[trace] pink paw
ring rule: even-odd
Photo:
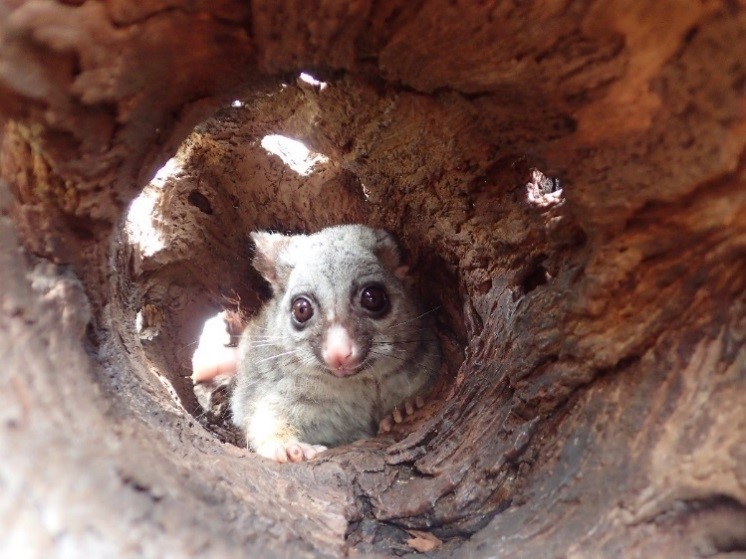
[[[382,419],[379,423],[379,434],[389,432],[393,429],[394,425],[402,422],[405,418],[410,416],[417,410],[424,406],[424,401],[422,397],[418,396],[414,398],[408,398],[402,403],[395,407],[393,411]]]
[[[296,441],[290,442],[274,442],[266,443],[256,449],[257,454],[280,463],[293,462],[299,462],[313,459],[320,453],[328,449],[322,445],[313,445]]]

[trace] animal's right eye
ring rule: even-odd
[[[313,315],[314,311],[312,303],[305,297],[298,297],[292,301],[292,312],[294,320],[299,324],[307,322]]]

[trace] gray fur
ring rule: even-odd
[[[261,454],[272,458],[277,444],[306,443],[313,445],[334,446],[375,435],[380,420],[404,400],[421,394],[432,385],[440,365],[439,348],[430,317],[425,316],[397,275],[403,272],[396,243],[387,232],[360,225],[344,225],[325,229],[313,235],[284,236],[270,233],[252,233],[257,249],[253,265],[272,283],[273,297],[249,324],[241,338],[237,379],[231,402],[234,423],[243,430],[250,445]],[[332,374],[320,357],[320,349],[331,320],[344,326],[359,345],[365,348],[367,357],[361,370],[355,374],[341,378]],[[359,310],[359,291],[370,282],[377,282],[386,289],[392,308],[383,318],[375,319]],[[314,300],[314,316],[300,332],[291,324],[291,302],[300,293]]]

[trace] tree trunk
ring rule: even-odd
[[[0,554],[4,557],[245,557],[382,556],[427,551],[434,557],[714,557],[746,552],[746,102],[746,9],[742,3],[657,1],[387,2],[92,1],[8,0],[0,7],[0,269],[2,384],[0,395]],[[350,221],[385,227],[400,238],[422,297],[436,312],[446,363],[434,397],[416,417],[392,434],[331,450],[310,463],[277,466],[242,448],[224,417],[201,410],[189,378],[189,360],[203,321],[223,308],[251,314],[267,291],[250,266],[248,232],[257,229],[308,231]],[[298,173],[261,144],[272,134],[298,139],[327,158]]]

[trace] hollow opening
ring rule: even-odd
[[[243,326],[269,296],[269,286],[251,266],[251,230],[311,232],[339,223],[362,223],[387,229],[398,239],[415,280],[415,291],[426,309],[434,311],[445,364],[424,414],[387,434],[334,449],[324,458],[350,471],[365,472],[383,456],[402,483],[416,484],[437,477],[439,468],[421,448],[423,444],[447,453],[446,428],[433,428],[437,422],[479,409],[463,393],[459,402],[453,400],[473,359],[505,350],[481,345],[465,370],[464,350],[477,339],[511,339],[510,323],[494,324],[494,309],[464,309],[465,298],[491,296],[501,287],[493,282],[469,292],[466,285],[483,285],[474,277],[491,276],[490,267],[516,268],[504,277],[510,282],[511,306],[517,306],[526,295],[564,270],[558,256],[549,256],[547,246],[583,246],[575,242],[577,227],[562,211],[561,198],[546,184],[557,184],[538,171],[505,158],[502,173],[488,178],[498,189],[473,188],[469,202],[475,222],[500,216],[528,221],[536,255],[515,254],[488,243],[472,248],[464,260],[462,246],[451,253],[434,250],[432,207],[405,204],[399,209],[382,196],[387,178],[378,176],[365,165],[365,156],[351,162],[346,148],[317,131],[313,123],[325,121],[338,111],[335,82],[319,85],[302,78],[294,85],[287,84],[240,99],[199,124],[132,204],[113,245],[113,261],[132,263],[117,299],[124,302],[118,311],[130,317],[123,323],[135,325],[136,336],[125,336],[127,353],[148,364],[148,371],[169,385],[179,405],[217,439],[243,448],[246,441],[230,421],[228,401],[229,378],[193,385],[192,360],[207,321],[220,331],[219,351],[231,351]],[[507,465],[502,473],[486,479],[481,506],[445,505],[422,518],[401,505],[376,504],[376,510],[363,503],[346,528],[345,537],[350,547],[393,551],[412,539],[412,532],[432,524],[437,544],[477,531],[489,517],[508,507],[509,500],[500,497],[499,488],[515,466]],[[529,402],[516,420],[536,422]],[[358,482],[354,476],[341,483],[344,491],[355,492]],[[530,193],[537,183],[540,190],[535,198],[516,196],[523,187]],[[475,422],[474,433],[460,436],[480,438],[485,423]],[[465,489],[477,480],[456,493],[455,502],[470,501]],[[509,359],[502,374],[519,376]],[[382,472],[365,474],[375,483],[382,483]],[[262,463],[264,459],[248,453],[242,459]],[[541,233],[551,221],[555,238]],[[366,491],[373,500],[378,490],[373,486]],[[272,96],[275,104],[268,110],[266,96]],[[510,397],[500,388],[494,398]],[[435,493],[450,492],[436,483]],[[288,108],[277,102],[277,96],[287,100]],[[304,143],[320,146],[317,154]],[[459,429],[472,429],[467,419]],[[301,466],[314,472],[314,463]]]
[[[171,385],[179,403],[220,440],[244,446],[240,432],[231,424],[227,401],[231,379],[223,374],[204,382],[192,382],[193,360],[219,361],[218,354],[229,359],[245,324],[269,296],[269,286],[251,266],[252,248],[248,233],[263,229],[311,233],[327,226],[344,223],[371,224],[369,202],[358,177],[332,158],[309,150],[304,143],[287,135],[271,132],[289,127],[272,114],[257,115],[251,99],[232,103],[198,126],[131,204],[113,247],[113,260],[135,262],[125,283],[129,292],[117,295],[127,302],[119,311],[136,315],[123,323],[134,323],[137,335],[127,338],[137,346],[128,348],[134,356],[142,354],[152,373]],[[400,243],[416,293],[427,313],[434,313],[445,360],[430,406],[434,411],[450,389],[463,358],[464,330],[461,308],[451,294],[459,289],[459,281],[425,245],[411,249],[405,242]],[[426,224],[399,223],[392,233],[403,240]],[[303,73],[298,82],[312,86],[316,95],[323,95],[328,86]],[[292,98],[302,88],[283,84],[272,93]],[[400,439],[417,426],[410,421],[394,431]],[[448,310],[442,308],[442,293],[450,293]],[[262,120],[272,125],[267,131]],[[298,110],[308,101],[300,100]],[[224,173],[227,164],[233,172]]]
[[[573,218],[564,212],[558,182],[526,164],[525,159],[502,158],[479,182],[472,182],[464,197],[451,197],[444,209],[423,198],[397,205],[387,198],[388,182],[401,177],[380,176],[367,158],[364,145],[355,147],[317,124],[336,119],[352,119],[339,84],[301,76],[294,84],[280,83],[232,102],[198,125],[134,200],[113,240],[111,261],[125,264],[113,298],[119,305],[111,311],[133,330],[119,333],[133,369],[144,367],[173,397],[173,401],[219,441],[243,447],[246,442],[229,420],[229,379],[194,385],[191,378],[193,358],[206,322],[223,323],[221,350],[230,351],[243,325],[269,295],[269,286],[251,266],[250,231],[312,232],[341,223],[362,223],[387,229],[398,239],[415,280],[415,291],[426,309],[434,311],[445,364],[424,414],[387,434],[328,451],[321,462],[341,465],[348,474],[344,481],[317,484],[317,489],[356,492],[359,474],[371,479],[366,499],[381,499],[375,486],[392,475],[415,490],[422,482],[431,487],[416,498],[422,507],[436,495],[455,491],[453,501],[432,508],[423,516],[404,501],[370,506],[362,502],[348,519],[345,535],[349,547],[392,551],[408,544],[414,531],[432,526],[431,536],[440,544],[449,539],[455,541],[482,528],[484,522],[510,505],[499,489],[518,464],[506,463],[484,481],[461,481],[452,489],[430,481],[439,477],[438,458],[451,453],[446,433],[456,424],[466,439],[484,437],[485,419],[468,419],[488,401],[510,399],[506,384],[495,384],[496,393],[473,399],[461,387],[468,373],[520,377],[520,368],[532,364],[509,357],[512,349],[493,346],[495,340],[515,337],[511,321],[495,322],[495,309],[464,307],[464,300],[487,300],[506,287],[494,282],[494,269],[505,269],[511,307],[517,308],[528,294],[568,270],[556,248],[566,246],[571,253],[582,247]],[[501,218],[529,224],[513,238],[470,244],[466,239],[444,251],[433,227],[442,211],[460,212],[463,205],[472,227]],[[530,399],[512,420],[500,410],[492,421],[502,421],[509,440],[528,436],[536,422]],[[431,180],[433,170],[405,158],[399,163],[411,174],[401,186],[402,193],[416,195],[419,182]],[[374,87],[347,79],[342,85],[360,95],[374,95]],[[482,496],[476,502],[468,493],[473,483],[482,483]],[[500,371],[489,371],[497,355],[508,355]],[[371,474],[369,467],[383,457],[386,467]],[[261,458],[245,453],[241,458],[265,467]],[[552,398],[542,394],[541,405],[552,411]],[[440,138],[423,136],[421,141],[438,144]],[[469,344],[473,348],[470,363],[463,353]],[[391,156],[386,148],[376,155],[377,159]],[[286,470],[288,480],[299,474]],[[314,472],[315,464],[300,466]],[[423,454],[424,445],[436,452]],[[526,253],[514,252],[521,245]],[[468,452],[455,460],[468,459]]]

